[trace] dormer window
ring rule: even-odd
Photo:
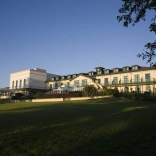
[[[59,77],[56,77],[56,80],[59,80]]]
[[[104,72],[105,74],[109,74],[109,70],[105,70]]]
[[[97,69],[97,74],[100,75],[102,74],[102,71],[98,70]]]
[[[78,75],[74,74],[73,77],[74,78]]]
[[[132,66],[132,70],[138,70],[138,66]]]
[[[96,68],[97,75],[100,75],[104,72],[102,71],[106,68],[100,67],[96,67],[95,70]]]
[[[120,69],[116,68],[112,71],[115,73],[119,72],[119,70]]]
[[[63,80],[66,78],[64,76],[60,78]]]
[[[55,77],[53,77],[52,80],[55,80]]]
[[[129,67],[125,67],[124,66],[123,71],[129,71]]]
[[[71,75],[68,75],[67,78],[70,79],[71,77]]]
[[[94,75],[94,71],[90,71],[88,75],[90,76]]]

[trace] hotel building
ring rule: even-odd
[[[134,65],[132,66],[125,66],[121,68],[106,69],[102,67],[97,67],[96,66],[95,71],[91,71],[87,73],[83,73],[66,75],[60,76],[61,75],[51,74],[47,73],[46,70],[36,68],[34,69],[30,69],[23,71],[18,72],[10,74],[10,89],[14,90],[21,89],[45,89],[50,90],[50,91],[59,93],[62,92],[75,91],[79,91],[83,90],[84,86],[87,85],[93,85],[99,90],[104,88],[105,87],[113,89],[114,88],[118,88],[119,91],[128,92],[134,91],[143,92],[148,91],[154,94],[156,94],[156,69],[151,67],[143,67],[138,65]]]

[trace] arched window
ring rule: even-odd
[[[19,88],[21,88],[22,84],[22,80],[20,80]]]
[[[52,90],[52,84],[50,84],[50,90]]]
[[[125,87],[124,90],[124,92],[129,92],[129,88],[127,87]]]
[[[140,87],[141,86],[136,86],[135,89],[138,93],[141,92]]]
[[[14,80],[12,83],[12,89],[14,89]]]
[[[146,87],[146,91],[152,92],[151,91],[151,86],[147,85]]]
[[[26,79],[24,79],[24,83],[23,86],[26,87]]]
[[[18,88],[18,80],[16,80],[16,88]]]

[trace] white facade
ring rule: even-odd
[[[10,74],[10,89],[16,89],[25,88],[29,88],[44,89],[45,87],[45,83],[47,79],[48,75],[47,77],[48,73],[43,69],[36,68],[34,69],[30,69],[22,71],[17,72]]]

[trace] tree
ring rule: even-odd
[[[92,85],[86,85],[83,90],[83,95],[89,97],[95,97],[93,96],[97,95],[98,92],[96,88]]]
[[[149,27],[150,32],[154,32],[156,35],[156,0],[122,0],[123,2],[123,3],[122,7],[118,10],[120,14],[122,14],[121,16],[117,16],[117,20],[120,22],[123,21],[123,25],[126,27],[127,27],[131,24],[133,26],[139,22],[140,20],[144,20],[145,22],[147,11],[153,11],[153,17],[151,17],[151,23]],[[145,60],[147,59],[147,63],[150,63],[150,66],[152,66],[156,67],[156,62],[153,61],[153,59],[156,55],[155,51],[156,49],[156,39],[154,42],[150,43],[150,42],[145,45],[144,48],[145,46],[144,52],[140,53],[138,53],[137,57],[141,57],[144,61]]]

